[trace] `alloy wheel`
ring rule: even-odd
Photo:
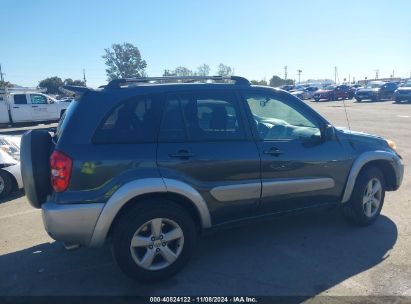
[[[141,225],[134,234],[131,240],[130,247],[132,257],[137,265],[147,270],[159,270],[170,266],[180,255],[182,251],[184,243],[184,236],[183,231],[177,223],[167,218],[155,218]]]
[[[363,199],[363,206],[364,214],[368,217],[373,217],[378,211],[381,203],[382,193],[382,186],[380,181],[376,178],[372,178],[368,183],[364,192]]]

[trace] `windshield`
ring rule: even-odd
[[[411,80],[409,81],[408,81],[402,84],[401,87],[411,87]]]
[[[334,90],[335,88],[335,86],[329,86],[325,87],[325,90]]]
[[[367,84],[366,83],[365,88],[378,88],[384,85],[384,83],[371,83],[373,82]]]

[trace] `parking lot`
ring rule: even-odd
[[[22,193],[18,193],[8,200],[0,202],[0,295],[260,295],[299,295],[303,296],[324,295],[396,295],[411,296],[411,179],[408,171],[411,157],[411,104],[396,104],[391,101],[373,103],[346,101],[346,108],[352,129],[380,135],[395,141],[406,166],[403,184],[399,191],[387,193],[382,215],[374,225],[366,228],[355,228],[346,223],[337,210],[322,211],[311,214],[292,216],[268,222],[221,231],[201,238],[191,262],[178,275],[167,281],[152,285],[142,285],[134,282],[121,273],[112,260],[109,246],[99,249],[81,249],[67,252],[61,244],[53,241],[44,231],[40,211],[30,207]],[[348,126],[342,101],[316,103],[306,101],[337,126]],[[14,129],[12,134],[21,133],[20,129]]]

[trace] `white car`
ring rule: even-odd
[[[6,197],[16,190],[23,188],[22,178],[21,175],[19,158],[20,154],[19,146],[17,144],[13,144],[11,140],[4,139],[6,137],[0,137],[0,198]],[[15,148],[18,147],[18,149]]]

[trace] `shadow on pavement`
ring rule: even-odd
[[[152,285],[138,284],[124,276],[113,263],[108,245],[101,249],[82,249],[75,251],[65,251],[60,243],[45,243],[19,251],[0,256],[0,295],[181,295],[294,295],[311,296],[316,295],[362,272],[375,266],[384,260],[387,253],[397,241],[397,226],[388,218],[382,215],[374,225],[364,228],[357,228],[346,224],[337,210],[311,214],[294,216],[223,231],[200,238],[195,254],[184,270],[169,280]]]
[[[2,204],[10,201],[13,200],[17,199],[25,195],[24,190],[21,189],[13,193],[7,197],[3,198],[0,199],[0,204]]]

